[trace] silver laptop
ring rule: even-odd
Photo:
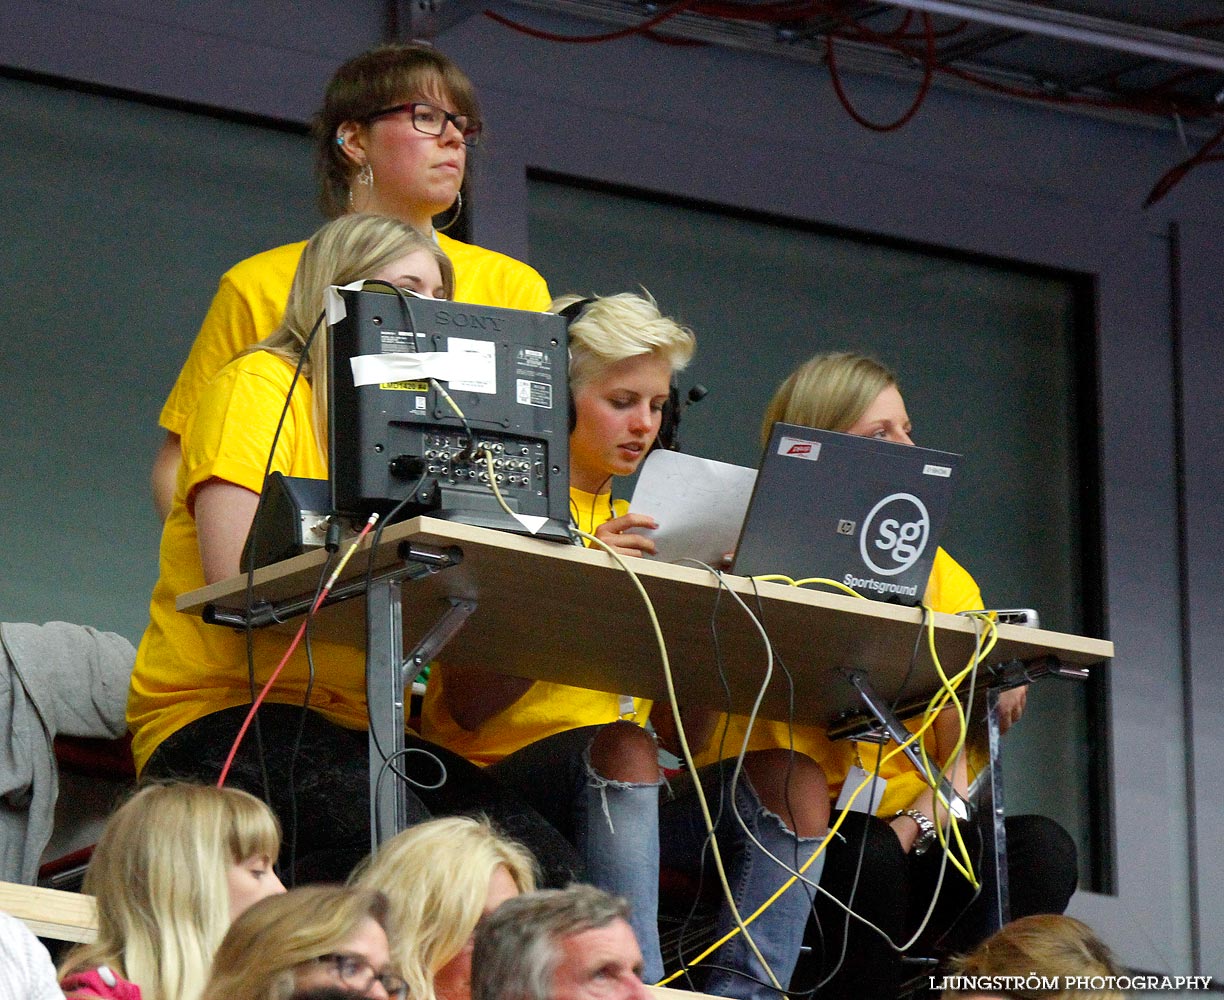
[[[873,599],[915,605],[922,600],[953,493],[961,459],[960,455],[834,432],[777,423],[766,448],[736,549],[733,572],[747,576],[781,574],[797,580],[816,577],[834,579]]]

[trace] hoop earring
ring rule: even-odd
[[[369,197],[369,192],[372,188],[374,183],[374,176],[372,168],[370,164],[366,161],[358,172],[355,179],[356,183],[367,189],[367,191],[363,201],[368,201]],[[353,187],[350,185],[348,197],[348,202],[350,210],[355,210],[355,200]]]
[[[438,232],[444,232],[452,227],[458,219],[463,209],[463,201],[462,190],[458,191],[453,214],[449,220],[443,225],[434,227]]]

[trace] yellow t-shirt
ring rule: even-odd
[[[225,273],[184,366],[162,410],[159,422],[164,429],[181,435],[200,393],[216,373],[242,350],[273,332],[281,321],[291,285],[305,242],[276,247],[240,262]],[[532,311],[546,311],[551,299],[543,278],[527,265],[508,256],[437,234],[438,244],[451,260],[456,274],[455,301]]]
[[[519,749],[546,737],[577,728],[614,722],[621,716],[619,695],[550,682],[536,682],[513,704],[472,731],[464,730],[453,720],[444,703],[445,667],[436,665],[430,676],[422,708],[422,735],[478,764],[492,764]],[[570,488],[572,520],[583,530],[590,533],[607,520],[627,512],[628,504],[623,501],[612,501],[609,494],[596,495]],[[644,720],[649,712],[650,701],[634,699],[634,712],[637,719]]]
[[[792,737],[794,751],[807,755],[820,764],[825,773],[832,799],[836,802],[850,768],[860,755],[862,768],[869,773],[875,773],[878,760],[897,745],[892,741],[883,746],[871,743],[855,743],[848,740],[830,741],[822,728],[803,725],[788,726],[786,722],[758,720],[752,731],[748,750],[790,748]],[[925,603],[934,610],[950,614],[983,608],[980,590],[970,574],[940,547],[936,553],[925,595]],[[884,796],[877,809],[877,815],[891,816],[912,803],[926,786],[925,780],[901,753],[879,767],[880,776],[887,780]],[[721,720],[710,745],[695,759],[699,767],[719,760],[719,740],[723,757],[736,755],[742,747],[747,718],[737,715],[729,717],[724,739]],[[935,752],[933,736],[929,730],[923,740],[930,755]],[[917,729],[922,720],[914,720],[909,723],[911,730]]]
[[[293,374],[292,366],[265,351],[236,358],[206,387],[183,432],[183,455],[172,505],[161,539],[159,578],[152,593],[149,624],[138,649],[126,713],[137,767],[141,770],[155,748],[171,733],[216,710],[250,703],[245,635],[175,611],[175,597],[205,585],[194,518],[195,490],[213,477],[260,493],[267,457]],[[311,706],[336,723],[351,728],[367,727],[363,650],[317,638],[312,642],[318,675],[311,695]],[[327,478],[327,467],[316,446],[312,422],[312,394],[308,382],[299,378],[277,444],[271,470],[298,477]],[[283,655],[291,637],[269,630],[254,631],[255,682],[262,685]],[[283,703],[302,703],[308,673],[304,652],[299,648],[280,676],[268,700]]]

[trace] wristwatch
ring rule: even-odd
[[[924,854],[936,839],[936,831],[933,821],[921,811],[912,808],[898,811],[893,818],[905,816],[913,820],[919,828],[919,834],[911,848],[911,852],[917,856]]]

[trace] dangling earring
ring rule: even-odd
[[[369,191],[373,189],[374,177],[372,166],[367,162],[362,165],[355,178],[356,183],[368,189],[362,201],[368,202],[369,198]],[[348,201],[350,210],[355,210],[355,200],[353,188],[350,185]]]
[[[454,212],[450,219],[443,225],[434,227],[438,231],[443,232],[451,228],[459,218],[463,208],[463,201],[462,190],[457,192],[456,201],[454,205]]]

